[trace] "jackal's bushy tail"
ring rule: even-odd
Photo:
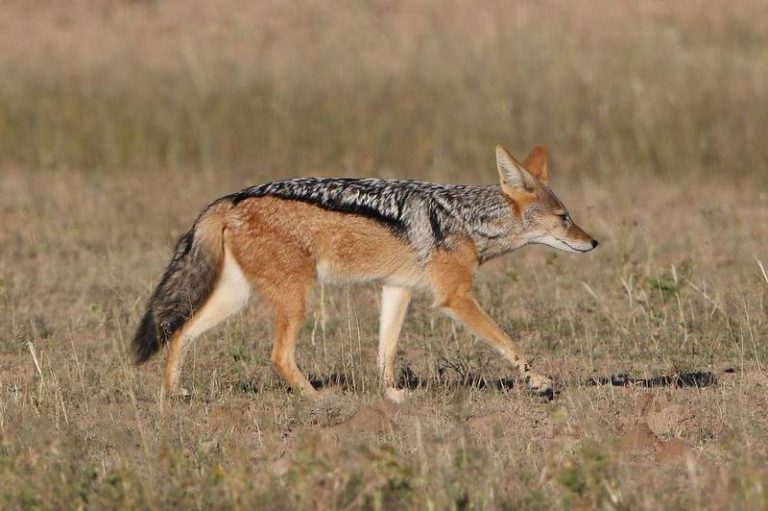
[[[214,204],[202,213],[190,230],[180,238],[176,245],[173,256],[150,300],[132,342],[136,363],[141,364],[145,362],[186,323],[189,318],[201,308],[215,287],[222,265],[224,253],[224,224],[222,211],[225,206]]]

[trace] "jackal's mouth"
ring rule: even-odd
[[[592,244],[586,248],[580,248],[576,246],[575,246],[564,239],[559,238],[555,238],[559,241],[567,246],[571,249],[578,252],[583,253],[589,252],[590,251],[594,249],[596,245]]]

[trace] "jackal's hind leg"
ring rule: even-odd
[[[306,377],[302,374],[295,361],[295,349],[301,327],[304,321],[305,303],[309,285],[291,285],[281,289],[277,289],[270,292],[273,318],[273,342],[271,354],[271,361],[273,368],[286,382],[293,390],[299,392],[308,397],[314,397],[317,392]]]
[[[215,288],[201,309],[193,314],[183,327],[169,340],[165,365],[162,392],[164,396],[179,393],[179,386],[180,372],[185,356],[194,340],[206,331],[214,327],[233,314],[237,313],[248,303],[251,293],[251,287],[232,255],[226,249],[222,270]]]
[[[394,359],[396,354],[398,341],[412,292],[409,288],[385,285],[382,290],[381,312],[379,333],[378,364],[380,382],[386,397],[395,402],[401,402],[405,399],[406,390],[396,388]]]

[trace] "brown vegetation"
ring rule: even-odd
[[[0,12],[0,479],[0,508],[245,508],[284,509],[429,508],[768,508],[768,403],[766,396],[768,285],[768,58],[768,8],[758,0],[625,3],[605,0],[585,2],[361,2],[62,2],[12,0]],[[519,154],[540,141],[548,146],[552,186],[579,222],[602,243],[585,258],[530,247],[481,269],[477,298],[561,391],[551,403],[529,395],[495,353],[432,309],[427,297],[416,297],[407,317],[398,361],[412,398],[402,407],[380,400],[375,370],[378,292],[374,287],[317,289],[311,297],[297,361],[325,396],[315,405],[289,393],[269,366],[269,317],[258,303],[199,340],[183,375],[189,401],[160,401],[160,361],[138,369],[130,364],[129,342],[145,301],[179,236],[203,206],[220,195],[267,179],[311,174],[398,177],[473,183],[495,182],[493,145],[504,142]]]

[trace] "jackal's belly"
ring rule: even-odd
[[[423,269],[408,258],[384,258],[379,257],[366,260],[341,260],[334,258],[325,258],[318,261],[316,265],[317,279],[321,282],[332,284],[363,283],[376,281],[406,287],[417,287],[421,285],[424,275]]]

